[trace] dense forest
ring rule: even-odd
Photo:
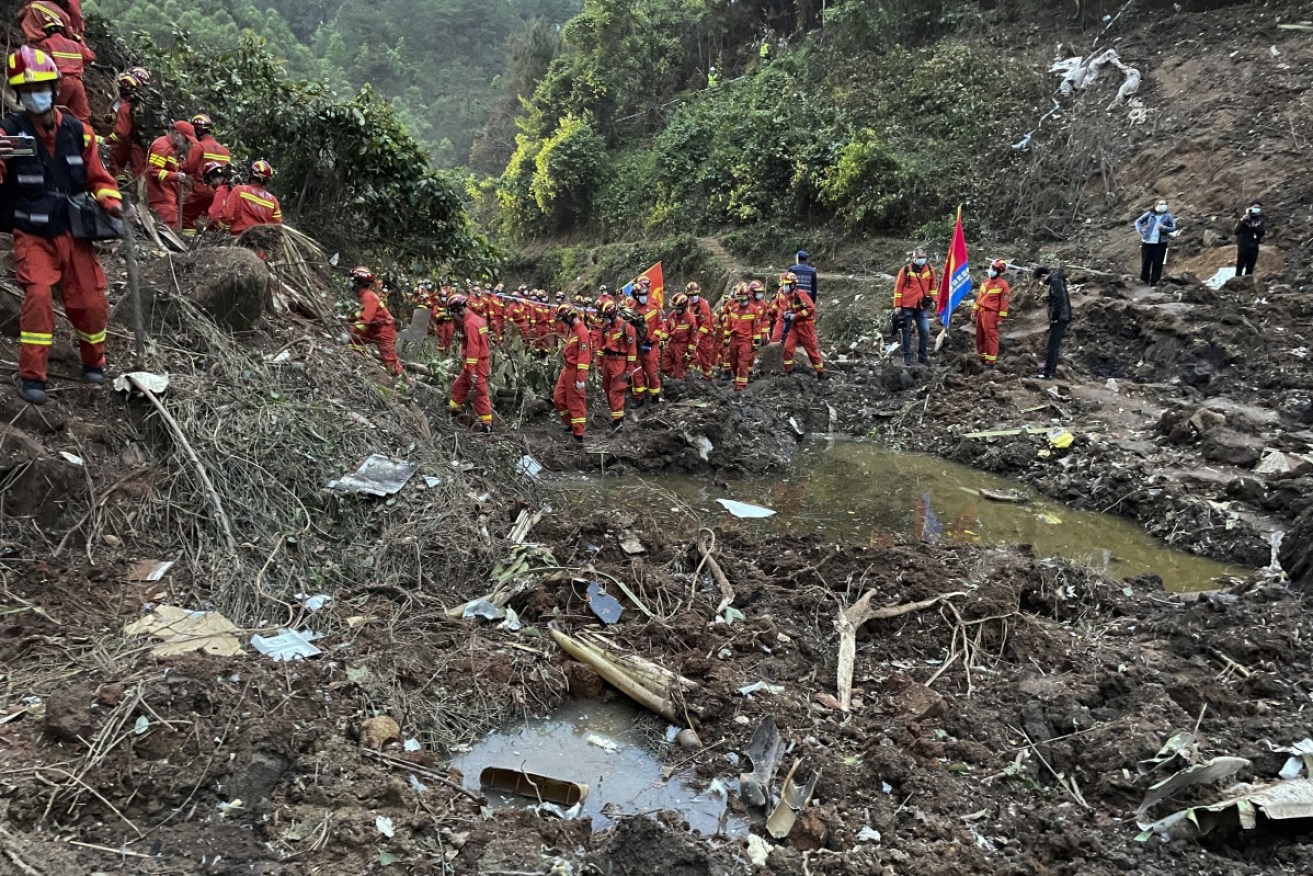
[[[235,49],[244,33],[258,35],[273,55],[285,61],[288,74],[296,79],[320,80],[341,91],[353,91],[366,84],[393,103],[408,129],[426,148],[435,164],[442,167],[463,166],[494,105],[505,99],[501,76],[527,32],[536,27],[551,34],[581,6],[581,0],[502,0],[493,4],[476,0],[86,0],[85,9],[109,19],[120,33],[142,32],[165,46],[178,41],[200,43],[223,49]]]

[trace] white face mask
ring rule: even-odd
[[[1261,209],[1257,207],[1251,207],[1249,211],[1252,216],[1257,217],[1261,216]]]
[[[640,293],[635,296],[636,300],[639,304],[646,304],[648,299],[647,295],[643,293]]]
[[[43,91],[29,92],[22,93],[20,100],[23,106],[28,112],[35,114],[42,114],[51,110],[53,106],[54,94],[48,90]]]
[[[991,278],[997,278],[999,271],[992,269],[987,270],[987,275]]]
[[[915,266],[921,267],[925,265],[927,260],[924,258],[918,258],[914,259]]]
[[[756,300],[762,300],[764,297],[764,292],[758,292],[753,295]]]
[[[1155,211],[1159,213],[1166,213],[1168,206],[1165,202],[1160,202],[1155,206]]]
[[[695,293],[690,296],[690,301],[695,304],[699,302],[700,298],[700,295]]]

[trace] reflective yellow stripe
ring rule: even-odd
[[[205,159],[225,164],[230,163],[231,159],[230,155],[218,153],[209,153],[207,152],[202,154]]]
[[[247,200],[272,210],[276,208],[276,202],[260,198],[252,193],[244,191],[239,194],[242,199]]]
[[[154,153],[151,153],[148,157],[149,163],[159,167],[164,167],[170,159],[166,156]]]
[[[75,60],[80,60],[82,57],[81,53],[72,53],[52,51],[51,55],[56,58],[70,59]]]
[[[161,182],[166,182],[168,178],[169,170],[161,170],[158,175],[158,180]]]
[[[97,201],[107,196],[112,197],[117,199],[121,198],[119,190],[115,187],[105,187],[94,190],[93,196]]]
[[[100,344],[105,342],[106,338],[106,330],[101,330],[100,332],[89,334],[78,331],[77,333],[81,340],[89,344]]]
[[[20,343],[25,344],[44,346],[48,346],[52,345],[53,339],[53,335],[48,333],[28,332],[20,332]]]
[[[476,365],[478,361],[478,357],[473,357],[471,358],[465,358],[465,365]]]
[[[488,334],[489,329],[485,326],[486,327],[481,327],[478,332],[480,334]]]
[[[573,424],[586,423],[588,419],[584,418],[571,418],[570,422]]]

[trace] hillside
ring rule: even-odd
[[[181,4],[173,0],[87,0],[86,10],[109,19],[122,33],[140,32],[166,47],[177,37],[226,49],[236,47],[243,33],[255,33],[283,60],[294,78],[324,81],[343,91],[354,91],[367,84],[394,103],[411,133],[424,143],[433,162],[442,167],[462,166],[468,161],[471,147],[504,92],[501,77],[535,22],[555,28],[577,10],[578,0],[515,0],[493,4],[468,0],[320,0],[311,3],[282,0],[200,0]]]

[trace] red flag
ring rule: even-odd
[[[969,257],[963,229],[961,208],[959,205],[955,227],[944,269],[941,275],[938,302],[938,312],[942,323],[947,327],[953,311],[969,292],[971,288],[969,268]]]
[[[647,278],[650,284],[650,300],[660,307],[664,306],[664,280],[662,263],[659,261],[641,274],[637,279]]]

